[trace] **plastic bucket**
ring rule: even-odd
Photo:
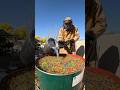
[[[79,88],[81,88],[83,76],[84,74],[84,68],[85,70],[84,66],[82,71],[80,71],[73,73],[64,75],[62,74],[51,74],[43,71],[36,67],[36,75],[40,81],[40,90],[82,90]],[[78,56],[75,58],[80,58]],[[80,57],[83,61],[84,59]]]

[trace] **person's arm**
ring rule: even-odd
[[[64,41],[63,32],[64,34],[62,27],[59,31],[58,36],[58,41]]]
[[[96,22],[94,23],[96,23],[94,28],[92,29],[96,29],[94,31],[95,36],[98,37],[102,34],[104,33],[102,32],[105,32],[107,24],[106,23],[106,18],[104,14],[102,6],[100,0],[96,0],[97,5],[98,3],[97,8],[96,16],[95,19],[96,17]]]
[[[63,48],[64,46],[65,40],[64,42],[63,32],[64,34],[63,29],[64,28],[60,28],[58,35],[58,44],[59,48]]]
[[[92,39],[96,39],[97,38],[102,34],[103,34],[106,29],[107,24],[106,23],[106,17],[105,17],[101,3],[101,1],[99,0],[95,0],[97,5],[96,8],[95,19],[94,17],[95,21],[95,26],[90,30],[86,33],[88,37],[89,35],[91,38]]]
[[[75,34],[74,41],[77,41],[80,37],[78,30],[78,28],[76,28]]]

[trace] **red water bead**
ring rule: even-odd
[[[65,60],[64,59],[63,63],[67,63],[69,61]]]
[[[71,54],[67,54],[76,58],[78,58],[84,61],[85,61],[84,58],[78,55]]]
[[[54,66],[61,67],[61,64],[57,64]]]
[[[58,73],[62,73],[64,71],[61,69],[56,69],[55,72]]]
[[[77,62],[75,63],[78,67],[82,64],[80,62]]]
[[[68,67],[67,70],[68,72],[72,72],[76,70],[72,67]]]

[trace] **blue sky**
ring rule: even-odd
[[[33,29],[34,21],[33,23],[34,19],[34,16],[35,12],[34,14],[35,9],[34,7],[35,5],[34,0],[0,0],[0,23],[7,23],[13,26],[14,28],[22,26],[26,26],[31,28],[32,27]]]
[[[84,0],[35,0],[35,34],[40,36],[42,37],[46,37],[50,36],[53,37],[57,37],[59,29],[63,24],[63,21],[66,16],[68,16],[72,17],[73,21],[74,24],[78,27],[80,35],[80,38],[83,39],[85,38],[85,33],[84,35],[85,31],[85,7]]]
[[[102,0],[102,4],[106,18],[107,18],[107,25],[108,23],[107,30],[105,31],[109,32],[120,33],[120,0],[114,0],[116,1],[112,0],[111,1],[109,0]]]

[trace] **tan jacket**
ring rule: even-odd
[[[87,5],[86,12],[86,32],[89,32],[87,33],[92,32],[93,32],[94,37],[96,37],[96,38],[100,36],[106,29],[106,20],[103,10],[101,3],[101,0],[86,0],[86,4],[87,2],[86,7]]]
[[[76,26],[74,30],[68,31],[62,27],[63,28],[60,28],[58,36],[58,41],[65,41],[73,39],[76,41],[79,39],[79,35],[78,28]]]
[[[105,30],[106,30],[106,25],[107,27],[106,22],[106,17],[105,17],[101,3],[101,0],[86,0],[86,11],[85,9],[86,17],[86,30],[85,28],[86,32],[86,35],[85,39],[86,37],[85,51],[86,55],[85,56],[86,60],[86,64],[87,66],[89,62],[90,65],[90,62],[94,60],[96,61],[97,59],[96,45],[97,45],[96,39],[101,35],[102,35]],[[87,35],[87,34],[89,34],[89,38]]]

